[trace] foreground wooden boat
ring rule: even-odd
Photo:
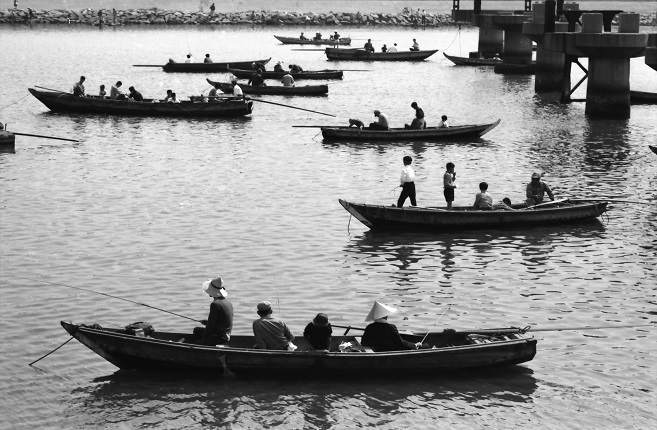
[[[146,99],[142,102],[127,100],[117,100],[95,97],[77,97],[67,93],[48,91],[40,91],[29,87],[29,92],[53,112],[75,112],[87,114],[99,114],[145,116],[190,117],[230,117],[248,115],[253,111],[253,102],[245,100],[227,99],[207,103],[188,101],[182,101],[178,103],[161,103],[152,99]]]
[[[333,39],[321,39],[317,40],[311,39],[301,39],[298,37],[287,37],[274,35],[275,38],[284,44],[303,45],[346,45],[351,45],[351,38],[348,37],[340,38],[337,42]]]
[[[431,141],[453,139],[459,139],[471,137],[481,137],[493,129],[502,121],[499,119],[493,123],[474,125],[451,126],[442,128],[432,127],[428,127],[424,129],[416,129],[412,130],[400,128],[392,128],[388,130],[380,130],[360,129],[353,127],[344,126],[334,127],[321,127],[321,131],[324,139],[329,140],[390,141]]]
[[[243,84],[238,84],[242,90],[244,94],[259,95],[276,95],[299,96],[311,96],[326,95],[328,92],[328,85],[316,85],[302,86],[286,87],[281,85],[269,86],[254,86]],[[213,81],[209,79],[206,79],[208,83],[212,85],[216,88],[227,94],[232,94],[233,90],[232,84]]]
[[[489,59],[481,58],[474,58],[462,57],[454,56],[443,53],[444,56],[451,61],[456,65],[471,66],[492,66],[503,63],[503,60],[498,58],[487,58]]]
[[[520,226],[534,226],[556,224],[564,224],[580,221],[593,219],[606,212],[608,202],[603,201],[595,202],[572,200],[567,199],[543,204],[527,208],[517,204],[518,210],[495,210],[488,211],[476,210],[471,207],[454,207],[451,211],[434,207],[397,207],[356,203],[339,199],[339,203],[352,215],[366,226],[376,230],[435,231],[451,231],[459,229],[505,228]]]
[[[422,61],[426,59],[437,52],[439,51],[437,50],[403,51],[391,52],[368,52],[361,48],[355,49],[327,48],[326,47],[325,52],[328,60],[353,61]]]
[[[344,73],[340,70],[330,70],[311,71],[305,71],[291,74],[295,80],[314,80],[337,79],[342,79]],[[253,70],[249,67],[248,69],[231,68],[227,71],[241,79],[248,79],[254,74]],[[260,73],[264,79],[275,79],[280,81],[287,72],[279,72],[271,70]]]
[[[385,374],[423,374],[514,365],[532,360],[536,353],[536,340],[525,335],[525,331],[515,328],[463,331],[448,330],[429,334],[424,342],[436,348],[407,351],[375,352],[362,347],[356,336],[334,336],[330,352],[312,350],[304,338],[296,338],[297,351],[262,350],[253,348],[255,341],[253,336],[232,336],[228,345],[206,346],[185,343],[184,339],[191,334],[185,333],[155,332],[146,338],[127,333],[123,330],[73,324],[62,320],[61,324],[69,334],[109,362],[122,369],[190,371],[209,371],[223,373],[226,369],[237,374],[256,374],[267,376],[306,374],[316,376],[323,376],[328,374],[370,376],[378,378]],[[418,342],[424,338],[423,334],[411,335],[402,335],[407,341]]]
[[[225,72],[231,68],[252,68],[253,62],[265,65],[271,60],[271,57],[267,59],[245,61],[225,62],[215,62],[211,63],[195,62],[191,63],[177,62],[170,61],[164,65],[132,65],[135,67],[161,67],[166,72],[195,73],[200,73]]]

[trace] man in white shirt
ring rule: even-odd
[[[237,98],[243,98],[244,96],[243,92],[240,86],[238,85],[236,80],[234,80],[232,81],[233,89],[233,96]]]
[[[387,130],[389,129],[389,125],[387,115],[377,110],[374,111],[374,116],[378,118],[377,122],[370,123],[369,128],[375,130]]]
[[[191,54],[187,54],[187,59],[186,57],[185,63],[191,63],[193,62],[193,58]]]
[[[281,81],[285,87],[293,87],[295,86],[295,82],[293,77],[290,73],[289,70],[283,77],[281,80]]]
[[[395,42],[394,45],[392,47],[388,48],[387,52],[396,52],[398,51],[397,46],[397,45]]]
[[[415,173],[412,167],[411,168],[412,158],[409,156],[405,156],[403,159],[404,166],[401,173],[400,183],[400,187],[402,187],[402,190],[398,199],[397,203],[397,207],[402,207],[407,197],[409,197],[411,202],[411,206],[416,206],[416,193],[414,181],[415,177]]]

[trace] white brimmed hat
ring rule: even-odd
[[[370,321],[374,321],[388,316],[398,311],[397,309],[380,303],[377,301],[375,301],[374,305],[365,320],[366,322]]]
[[[221,277],[217,277],[211,280],[209,279],[202,284],[202,288],[204,292],[206,292],[209,296],[214,297],[220,297],[227,298],[227,293]]]

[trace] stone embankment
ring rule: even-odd
[[[99,10],[89,9],[79,11],[59,10],[35,10],[29,9],[18,9],[0,10],[0,24],[15,23],[70,24],[96,25],[101,21],[107,25],[134,25],[139,24],[152,25],[227,25],[246,24],[269,25],[315,25],[319,26],[356,25],[410,26],[425,25],[429,27],[456,25],[449,14],[427,14],[422,23],[422,16],[405,11],[397,14],[383,13],[294,13],[270,11],[252,11],[214,14],[195,12],[190,13],[157,9],[133,9],[116,11],[115,15],[112,10],[100,10],[102,14],[99,18]],[[657,26],[656,13],[641,16],[640,26]]]

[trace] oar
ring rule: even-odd
[[[298,128],[313,128],[330,127],[336,127],[333,125],[294,125],[291,127]]]
[[[36,88],[43,89],[47,90],[61,93],[66,94],[72,94],[70,93],[59,90],[48,88],[40,86],[35,86]]]
[[[133,67],[158,67],[160,68],[165,66],[162,65],[133,65]]]
[[[293,47],[292,51],[325,51],[325,49],[316,49],[312,48],[302,49],[304,48],[298,49],[294,49]]]
[[[75,142],[79,142],[78,140],[63,138],[41,135],[33,134],[21,133],[10,131],[12,134],[17,135],[24,136],[37,137],[51,139],[55,140],[59,140]]]
[[[301,110],[328,116],[335,117],[337,116],[335,115],[321,112],[303,108],[293,106],[274,102],[257,99],[248,98],[244,98],[247,100],[256,101],[261,103],[265,103],[275,105]]]
[[[134,301],[120,297],[111,295],[106,293],[99,292],[92,290],[68,285],[59,283],[55,283],[47,281],[22,277],[18,277],[16,278],[28,280],[35,282],[40,282],[52,285],[61,286],[65,287],[79,290],[93,293],[116,299],[121,300],[146,307],[164,312],[170,314],[197,322],[201,322],[202,321],[193,318],[182,315],[169,311],[146,304]]]
[[[657,203],[646,202],[643,202],[627,200],[618,200],[608,199],[604,197],[600,197],[602,198],[593,199],[589,199],[573,198],[570,200],[583,201],[592,201],[616,203],[629,203],[634,204],[653,205]]]

